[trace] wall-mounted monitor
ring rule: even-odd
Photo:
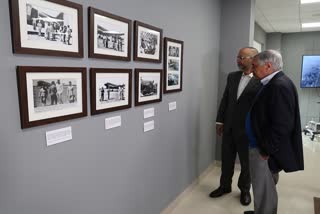
[[[320,88],[320,55],[303,55],[302,59],[301,78],[300,84],[301,88]]]

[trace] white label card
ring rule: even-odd
[[[154,108],[148,108],[150,109],[145,109],[144,112],[144,119],[149,118],[154,116],[155,114]]]
[[[117,117],[106,118],[105,121],[105,128],[106,130],[118,127],[122,126],[121,125],[121,116],[115,116]]]
[[[72,131],[71,127],[68,127],[64,128],[51,131],[46,132],[46,138],[47,146],[49,146],[60,143],[67,141],[72,139]]]
[[[172,111],[176,109],[177,107],[177,106],[176,102],[173,102],[169,103],[169,111]]]
[[[144,132],[150,131],[154,129],[154,121],[153,120],[145,123],[144,124]]]

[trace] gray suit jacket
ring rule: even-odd
[[[224,134],[232,133],[236,136],[242,137],[246,135],[245,128],[245,121],[246,115],[250,108],[252,104],[254,98],[261,85],[260,81],[253,77],[249,82],[238,99],[237,98],[237,92],[240,80],[242,75],[242,71],[235,71],[237,72],[232,72],[228,75],[226,87],[221,101],[216,120],[216,122],[224,123]]]

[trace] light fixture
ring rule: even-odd
[[[316,3],[320,2],[320,0],[301,0],[301,4],[315,3]]]
[[[309,28],[320,27],[320,22],[315,22],[311,23],[302,23],[302,28]]]

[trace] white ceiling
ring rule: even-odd
[[[279,32],[284,33],[295,32],[320,31],[320,28],[301,28],[301,23],[316,22],[320,22],[320,3],[300,4],[300,0],[256,0],[255,16],[255,20],[267,33],[274,32]]]

